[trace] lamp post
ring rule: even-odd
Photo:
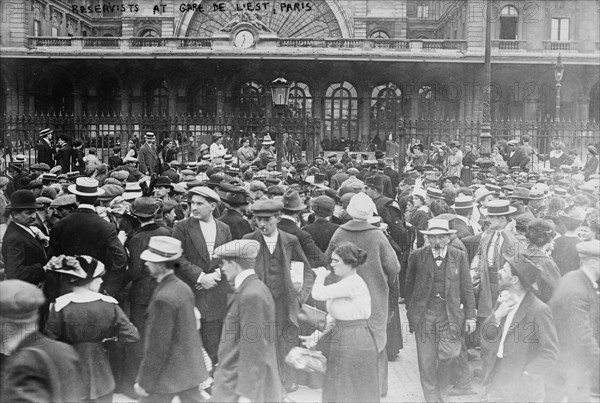
[[[492,17],[491,12],[491,6],[492,0],[487,0],[486,7],[485,51],[484,58],[484,73],[482,109],[482,115],[481,132],[479,137],[480,141],[480,157],[476,160],[475,164],[481,168],[481,172],[485,173],[495,164],[491,156],[491,144],[492,138],[491,133],[491,112],[490,108],[491,98],[491,21]]]
[[[276,143],[276,152],[277,170],[281,171],[283,146],[282,142],[283,132],[283,124],[282,119],[287,106],[290,87],[290,83],[282,77],[279,77],[272,81],[270,85],[273,105],[275,107],[279,121]]]
[[[560,118],[560,105],[561,89],[562,85],[561,82],[563,77],[564,67],[562,63],[561,57],[560,52],[554,67],[554,72],[556,83],[556,97],[555,118],[555,122],[558,122]]]

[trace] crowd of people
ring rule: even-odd
[[[480,168],[474,144],[449,143],[415,144],[407,150],[408,164],[398,170],[384,154],[322,153],[311,162],[287,149],[277,165],[274,141],[267,133],[255,148],[249,138],[242,139],[237,150],[227,150],[219,134],[186,164],[178,160],[177,143],[167,137],[156,147],[157,135],[147,132],[141,145],[133,138],[124,150],[117,146],[105,165],[92,148],[85,156],[81,144],[62,134],[55,149],[52,129],[41,130],[36,163],[16,156],[0,179],[0,205],[3,279],[0,283],[1,401],[68,401],[111,402],[115,392],[148,402],[193,401],[287,401],[300,384],[322,389],[323,402],[378,401],[388,393],[388,362],[402,359],[403,333],[399,304],[406,304],[409,332],[414,334],[424,401],[439,402],[476,393],[472,383],[477,376],[484,385],[482,401],[592,401],[599,398],[600,181],[596,146],[590,144],[585,165],[556,140],[549,155],[536,154],[527,137],[493,145],[493,166]],[[305,368],[319,354],[327,360],[322,378]],[[551,167],[534,169],[533,156]]]

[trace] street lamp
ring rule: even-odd
[[[556,63],[554,67],[554,72],[556,83],[556,98],[555,117],[555,121],[558,122],[560,118],[560,100],[561,86],[562,86],[561,82],[563,77],[564,67],[562,63],[561,56],[559,52],[559,54]]]
[[[290,83],[282,77],[279,77],[272,81],[271,86],[272,103],[276,110],[279,120],[279,128],[276,142],[277,164],[277,169],[281,172],[282,158],[282,144],[283,128],[282,119],[287,106],[290,87]]]

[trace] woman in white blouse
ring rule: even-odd
[[[366,252],[352,243],[346,242],[340,244],[331,254],[331,266],[335,275],[342,279],[330,285],[323,285],[330,271],[323,267],[314,269],[316,277],[311,296],[318,301],[326,301],[328,314],[327,319],[327,328],[323,334],[317,331],[311,336],[303,337],[305,346],[312,348],[319,344],[327,358],[327,368],[322,397],[322,402],[337,402],[362,401],[375,402],[379,401],[379,384],[377,364],[378,353],[373,336],[366,321],[371,315],[371,299],[367,285],[357,273],[357,267],[365,263],[367,256]]]

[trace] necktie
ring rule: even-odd
[[[497,261],[499,251],[498,250],[498,244],[500,233],[496,230],[493,235],[489,245],[487,254],[488,262],[488,266],[493,266]]]

